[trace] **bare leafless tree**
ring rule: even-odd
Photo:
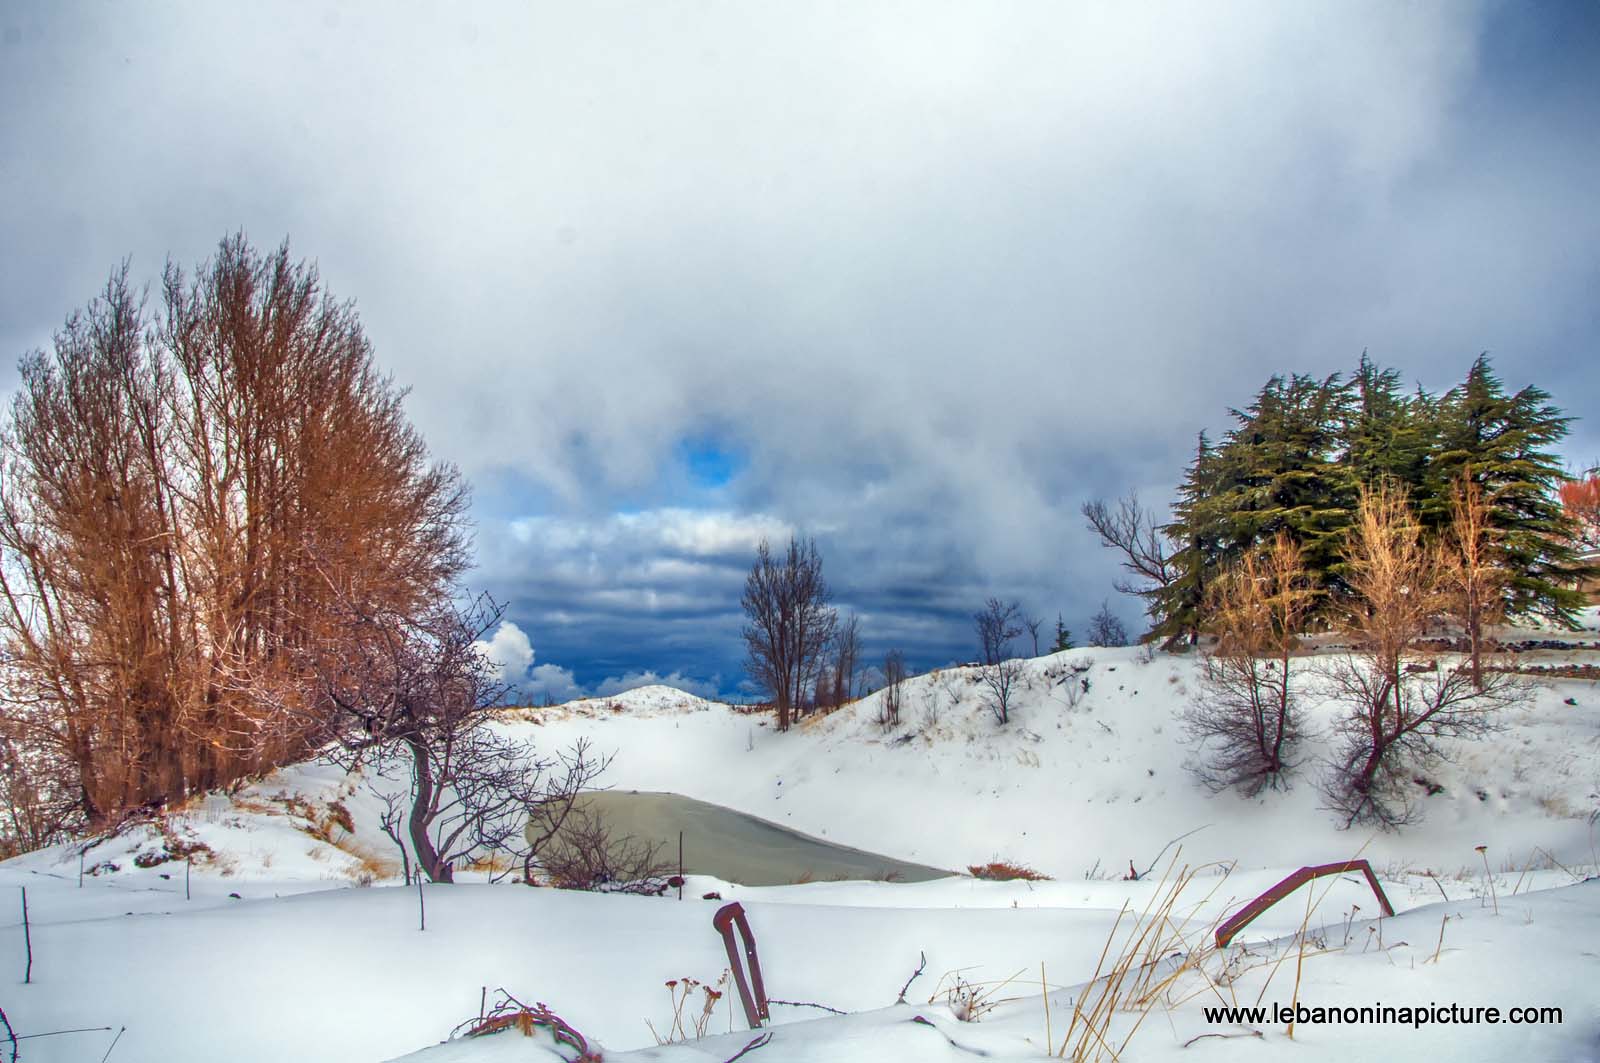
[[[906,676],[906,667],[903,654],[898,650],[891,650],[885,656],[883,668],[884,684],[880,700],[879,724],[886,730],[899,726],[903,692],[902,686]]]
[[[987,692],[987,704],[999,723],[1008,723],[1010,709],[1024,671],[1023,662],[1015,658],[1011,643],[1023,632],[1022,612],[1018,602],[1004,602],[991,596],[982,610],[974,614],[974,623],[980,650],[979,680]]]
[[[980,667],[979,679],[986,693],[986,703],[999,724],[1009,723],[1009,714],[1017,694],[1022,687],[1025,676],[1026,662],[1016,657],[1008,657]]]
[[[1451,523],[1446,532],[1443,555],[1447,611],[1462,623],[1468,639],[1473,682],[1480,690],[1483,684],[1483,655],[1487,638],[1486,628],[1498,622],[1504,614],[1504,592],[1509,579],[1498,545],[1498,532],[1492,527],[1489,501],[1467,467],[1451,493]]]
[[[974,614],[974,623],[980,650],[980,663],[990,665],[1012,656],[1010,642],[1022,634],[1021,608],[1017,602],[1002,602],[999,598],[991,597],[986,601],[983,609]]]
[[[1115,511],[1103,500],[1097,499],[1085,503],[1081,510],[1091,530],[1097,534],[1103,546],[1114,549],[1123,555],[1122,566],[1132,578],[1117,581],[1116,590],[1146,598],[1175,581],[1179,575],[1173,559],[1178,547],[1165,535],[1154,513],[1143,506],[1134,491],[1117,501]]]
[[[746,622],[741,632],[747,650],[746,671],[755,682],[770,692],[776,708],[778,730],[787,731],[794,713],[808,691],[813,690],[837,622],[836,612],[827,605],[831,594],[822,573],[822,561],[813,540],[803,544],[792,537],[783,557],[774,557],[767,541],[762,539],[741,600]]]
[[[1041,618],[1037,618],[1024,614],[1022,624],[1031,638],[1032,648],[1032,656],[1036,658],[1041,655],[1039,640],[1039,632],[1043,622]]]
[[[1212,585],[1207,612],[1218,641],[1214,650],[1204,656],[1201,693],[1183,714],[1189,734],[1202,744],[1199,776],[1214,789],[1236,787],[1248,795],[1281,786],[1294,765],[1300,731],[1297,693],[1294,682],[1294,649],[1315,595],[1313,579],[1307,571],[1299,547],[1282,532],[1264,553],[1247,555]]]
[[[852,611],[837,623],[833,640],[832,689],[832,703],[834,707],[842,706],[856,697],[856,676],[861,649],[860,622],[859,615]]]
[[[1449,609],[1449,568],[1438,546],[1426,542],[1402,488],[1387,483],[1363,490],[1343,561],[1348,594],[1337,603],[1343,632],[1353,645],[1351,653],[1331,658],[1321,667],[1332,695],[1345,709],[1335,726],[1340,748],[1323,788],[1331,807],[1349,823],[1366,822],[1393,828],[1414,818],[1414,774],[1447,754],[1445,740],[1476,737],[1499,728],[1501,710],[1527,698],[1527,687],[1507,672],[1486,672],[1476,684],[1469,668],[1452,667],[1436,659],[1427,662],[1415,645],[1431,621]]]
[[[520,853],[524,882],[534,882],[534,868],[549,845],[561,834],[575,810],[581,795],[593,789],[597,781],[610,765],[612,758],[595,756],[587,739],[579,738],[570,749],[558,752],[553,763],[546,767],[546,780],[539,793],[528,805],[528,821],[525,831],[525,845]]]
[[[437,882],[452,882],[456,862],[475,856],[519,852],[531,810],[567,801],[606,766],[588,759],[582,746],[569,755],[564,770],[551,770],[559,764],[491,726],[491,713],[503,704],[508,689],[481,650],[480,641],[501,619],[501,609],[485,595],[463,607],[446,601],[417,617],[354,602],[333,635],[345,649],[344,656],[314,652],[324,717],[331,723],[336,743],[329,756],[349,771],[365,765],[381,775],[398,763],[408,778],[404,836],[418,872]]]
[[[1100,610],[1091,618],[1088,630],[1087,641],[1088,645],[1094,647],[1119,647],[1128,645],[1129,639],[1126,629],[1122,622],[1109,608],[1109,600],[1103,600]]]
[[[396,847],[400,856],[404,885],[412,885],[412,866],[410,852],[404,836],[411,795],[388,786],[378,785],[377,780],[368,778],[368,790],[381,803],[380,828]]]

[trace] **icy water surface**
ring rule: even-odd
[[[583,798],[589,807],[603,814],[615,837],[625,835],[661,844],[668,863],[676,863],[680,830],[683,834],[684,870],[691,874],[702,874],[751,886],[781,885],[804,881],[893,879],[902,882],[926,881],[951,876],[950,872],[832,843],[735,810],[670,793],[630,791],[602,791]]]

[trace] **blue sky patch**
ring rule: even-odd
[[[677,449],[679,458],[694,483],[702,488],[719,488],[726,485],[748,465],[748,458],[741,450],[714,436],[698,436],[682,439]]]

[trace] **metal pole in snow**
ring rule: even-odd
[[[678,898],[681,902],[683,895],[684,868],[683,851],[684,832],[680,830],[678,842]]]
[[[25,885],[21,889],[23,923],[25,939],[26,963],[24,984],[29,984],[31,980],[32,955],[31,946],[31,935]]]

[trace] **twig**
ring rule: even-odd
[[[805,1007],[815,1008],[839,1015],[844,1015],[849,1013],[841,1010],[817,1003],[809,1002],[799,1002],[768,998],[768,1004],[779,1004],[788,1006]]]
[[[1436,875],[1435,876],[1431,871],[1428,876],[1435,884],[1444,900],[1448,903],[1450,899],[1444,890]]]
[[[119,1030],[102,1058],[101,1063],[105,1063],[110,1058],[111,1054],[123,1033],[127,1030],[124,1025]]]
[[[11,1059],[11,1063],[16,1063],[18,1056],[18,1044],[16,1035],[4,1012],[3,1008],[0,1008],[0,1025],[4,1026],[6,1034],[11,1046],[10,1055]]]
[[[896,1001],[897,1005],[906,1003],[906,995],[910,986],[915,979],[923,974],[926,966],[926,960],[925,951],[919,951],[919,965],[903,986]]]
[[[419,903],[419,931],[425,931],[426,927],[425,920],[425,906],[422,875],[420,873],[416,876],[416,880]]]
[[[47,1037],[90,1032],[110,1032],[112,1027],[77,1028],[21,1035],[16,1036],[17,1041]]]
[[[749,1053],[758,1049],[770,1043],[774,1036],[773,1032],[768,1032],[753,1039],[738,1052],[729,1058],[724,1063],[732,1063]]]
[[[1186,1048],[1203,1039],[1208,1038],[1230,1039],[1248,1037],[1262,1038],[1263,1034],[1257,1030],[1252,1030],[1246,1033],[1227,1034],[1214,1032],[1201,1034],[1183,1043],[1182,1047]]]
[[[1169,848],[1195,833],[1206,828],[1212,824],[1204,824],[1180,835],[1167,842],[1157,854],[1145,871],[1138,875],[1138,880],[1142,880],[1158,865],[1161,858]]]

